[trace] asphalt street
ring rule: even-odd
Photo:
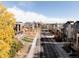
[[[57,58],[56,52],[55,49],[55,44],[51,44],[53,43],[53,39],[51,38],[46,38],[42,37],[44,38],[41,37],[41,39],[37,41],[37,46],[35,52],[35,56],[33,57],[38,58]],[[46,31],[42,31],[41,35],[51,36],[52,34],[48,31],[44,32]],[[40,52],[38,52],[39,48],[37,47],[40,47]],[[40,44],[39,45],[39,43],[40,43]]]
[[[43,50],[40,54],[40,58],[57,58],[57,56],[55,50],[54,51],[55,45],[54,44],[50,44],[54,41],[50,38],[41,38],[41,50]]]

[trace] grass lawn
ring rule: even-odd
[[[22,40],[26,42],[32,42],[32,39],[30,39],[26,37],[25,36]]]

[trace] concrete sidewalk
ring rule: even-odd
[[[28,58],[33,58],[35,53],[36,44],[38,39],[40,39],[40,31],[38,31],[34,39],[33,40],[30,50],[27,56],[25,57]]]

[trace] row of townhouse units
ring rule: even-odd
[[[61,30],[63,27],[63,23],[45,23],[47,24],[43,24],[42,27],[43,29],[47,29],[48,30],[54,35],[56,36],[54,37],[56,41],[61,41],[61,37],[60,32],[61,34]]]
[[[61,31],[61,28],[63,28],[63,24],[61,23],[51,23],[53,24],[46,23],[48,24],[43,24],[42,28],[52,30],[53,31],[54,29],[54,32],[58,30],[59,31]]]
[[[34,31],[34,29],[39,27],[40,25],[40,23],[30,22],[24,22],[26,23],[20,22],[16,22],[14,29],[16,33],[16,34],[23,33],[24,28],[26,28],[32,30],[33,29]]]
[[[40,23],[32,22],[28,22],[24,23],[24,28],[34,29],[39,27],[40,25]]]
[[[73,44],[76,48],[77,47],[79,46],[79,34],[78,36],[79,32],[79,21],[73,22],[75,21],[68,21],[65,23],[58,23],[48,24],[44,24],[42,27],[46,29],[46,28],[50,30],[53,34],[57,36],[57,41],[69,42],[73,42]],[[56,38],[55,37],[55,39],[56,39]]]
[[[58,42],[62,42],[62,38],[63,40],[62,36],[63,32],[62,34],[63,24],[64,23],[58,23],[54,24],[56,26],[53,27],[53,31],[55,31],[54,35],[55,33],[55,40]]]
[[[62,31],[64,36],[63,39],[63,41],[70,42],[74,43],[73,44],[73,46],[75,49],[79,49],[79,21],[73,22],[75,21],[67,21],[63,26],[63,31]]]

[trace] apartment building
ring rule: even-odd
[[[79,48],[79,21],[76,21],[74,24],[74,46],[77,48]]]
[[[68,42],[73,41],[73,39],[74,31],[73,33],[74,27],[74,22],[72,21],[68,21],[63,25],[63,29],[65,37],[64,36],[65,40],[66,41]]]

